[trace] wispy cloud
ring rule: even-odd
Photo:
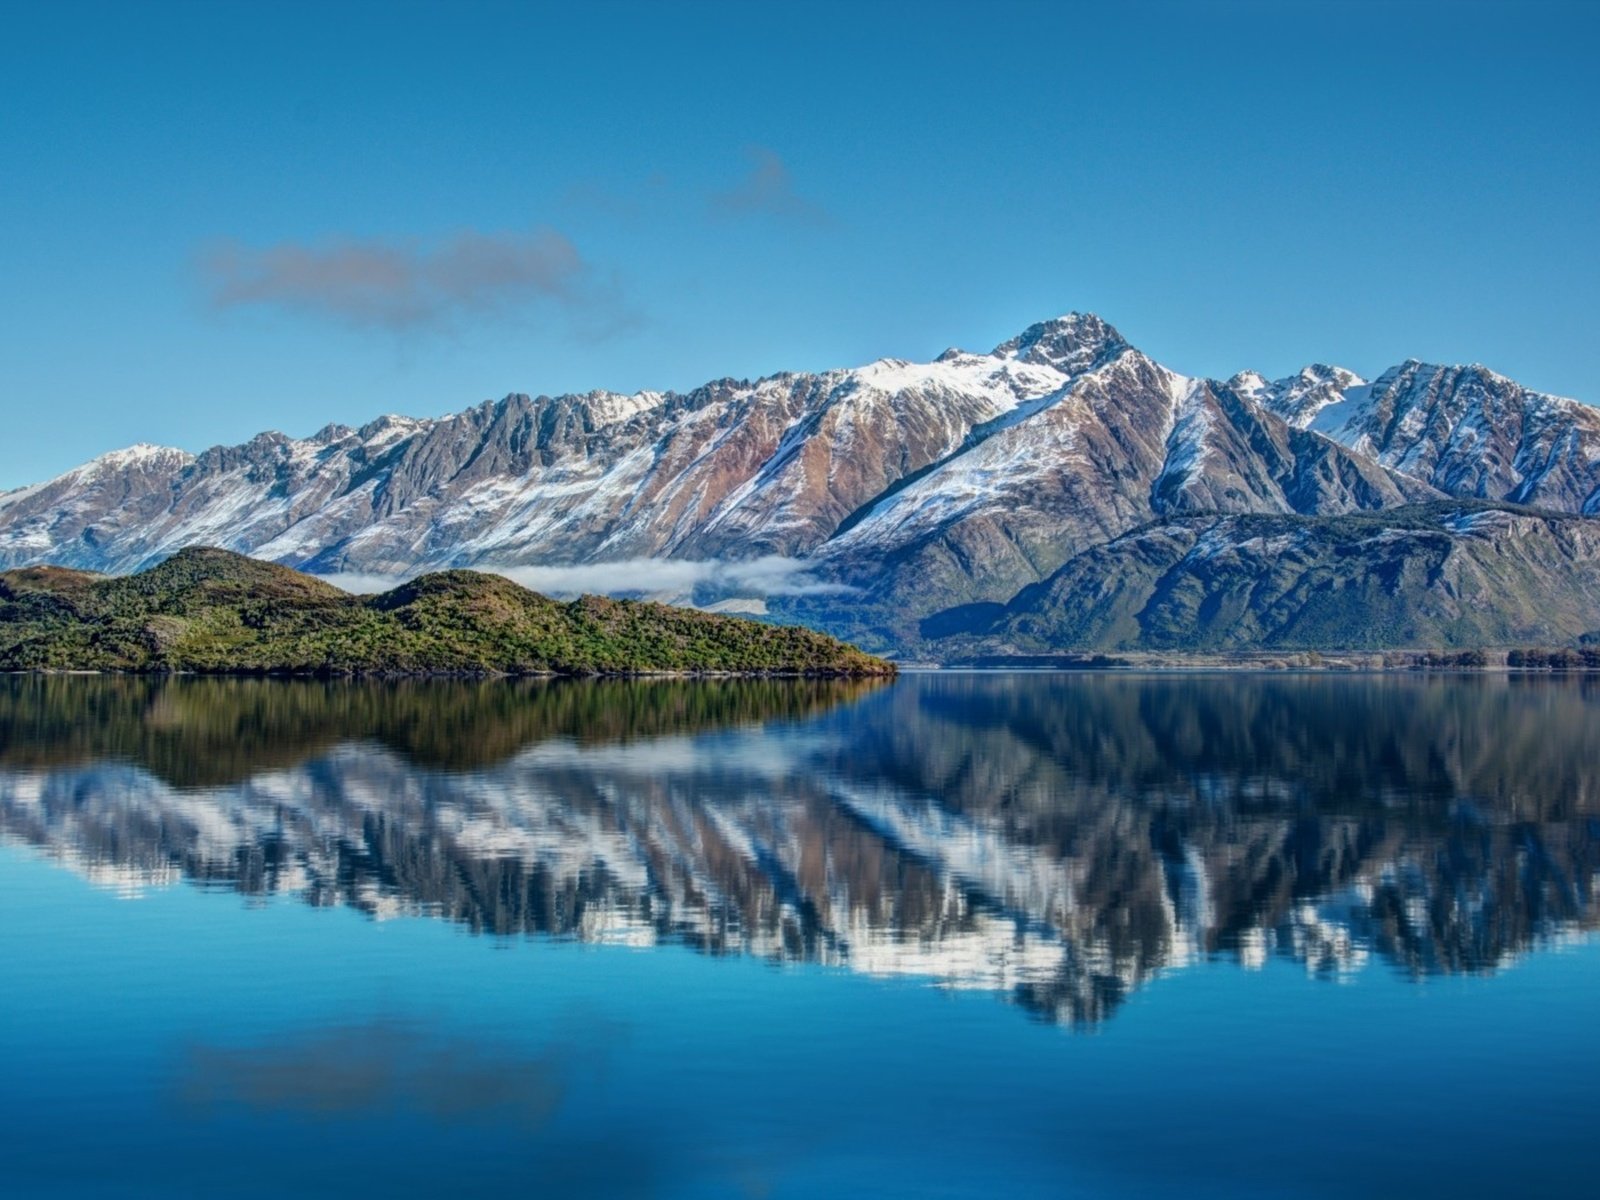
[[[644,559],[566,566],[487,567],[533,590],[550,595],[567,596],[588,593],[612,595],[649,594],[688,594],[702,588],[722,595],[765,596],[833,594],[850,590],[847,586],[816,579],[805,561],[779,556],[765,556],[747,561],[691,561]]]
[[[840,594],[854,589],[815,577],[806,561],[780,556],[766,556],[746,561],[634,559],[579,565],[545,566],[511,566],[475,563],[474,569],[502,575],[537,592],[559,597],[593,594],[620,596],[655,595],[688,596],[702,589],[715,595],[751,597]],[[352,592],[367,593],[389,589],[409,577],[362,574],[338,574],[324,577],[331,583]]]
[[[452,325],[462,319],[518,315],[543,305],[562,311],[583,331],[602,336],[630,322],[616,282],[589,264],[565,235],[543,226],[524,232],[483,233],[467,230],[432,244],[412,240],[346,239],[317,244],[286,242],[259,249],[228,241],[214,245],[201,254],[198,265],[212,304],[219,309],[269,307],[294,313],[335,319],[351,325],[407,331]]]
[[[731,189],[714,193],[710,199],[713,210],[726,215],[763,215],[814,226],[825,226],[833,223],[832,217],[823,207],[801,195],[796,188],[791,172],[777,153],[765,147],[751,146],[746,152],[752,166],[744,178]]]

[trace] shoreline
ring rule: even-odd
[[[1026,671],[1176,673],[1266,672],[1271,673],[1431,673],[1516,675],[1600,673],[1600,647],[1524,647],[1471,650],[1449,650],[1241,651],[1210,653],[1094,652],[1030,655],[988,655],[950,662],[899,662],[901,671]]]
[[[253,678],[265,679],[375,681],[439,679],[443,680],[728,679],[859,680],[894,678],[901,672],[897,665],[888,670],[866,671],[830,670],[682,670],[526,671],[460,670],[451,669],[394,671],[353,669],[241,668],[195,669],[75,668],[0,668],[0,674],[16,676],[111,676],[134,677]]]
[[[1502,651],[1498,661],[1470,664],[1426,660],[1427,654],[1379,652],[1321,656],[1321,662],[1294,661],[1302,656],[1264,653],[1233,656],[1102,655],[1020,656],[1011,661],[893,663],[892,669],[875,671],[815,670],[637,670],[557,671],[300,669],[221,668],[213,669],[49,668],[0,668],[0,676],[266,679],[307,681],[387,682],[412,680],[505,681],[662,680],[822,680],[889,681],[906,674],[1131,674],[1154,675],[1260,674],[1285,675],[1439,675],[1511,677],[1600,675],[1600,662],[1551,665],[1508,664]]]

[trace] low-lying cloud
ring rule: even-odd
[[[687,594],[701,589],[727,595],[768,596],[835,594],[851,590],[844,585],[816,579],[805,561],[781,556],[768,556],[744,561],[695,561],[636,559],[613,562],[563,566],[486,567],[538,592],[560,596],[588,593],[611,595],[673,593]]]
[[[743,561],[707,560],[632,559],[579,565],[515,565],[473,564],[473,569],[501,575],[535,591],[560,598],[592,593],[613,596],[664,595],[683,598],[704,592],[719,597],[769,597],[841,594],[855,590],[846,585],[817,578],[805,560],[773,555]],[[386,590],[415,575],[350,573],[324,576],[327,581],[350,592],[368,593]]]
[[[267,307],[298,314],[337,319],[346,324],[403,331],[454,324],[462,319],[507,316],[540,306],[557,308],[585,328],[599,331],[628,322],[616,284],[595,270],[567,237],[554,229],[543,227],[521,232],[483,233],[467,230],[432,245],[410,240],[346,239],[317,244],[286,242],[259,249],[229,241],[215,244],[200,256],[198,267],[212,303],[218,309]]]

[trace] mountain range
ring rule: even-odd
[[[905,657],[932,659],[1068,647],[1106,649],[1419,647],[1567,643],[1600,628],[1600,502],[1600,409],[1528,389],[1484,367],[1402,363],[1372,381],[1323,364],[1275,381],[1247,371],[1224,381],[1183,376],[1152,360],[1096,315],[1073,314],[1034,325],[986,354],[951,349],[926,364],[887,358],[856,369],[717,380],[687,393],[513,395],[437,420],[384,416],[358,429],[332,425],[304,440],[273,433],[199,454],[145,444],[105,455],[46,483],[0,494],[0,568],[46,563],[112,573],[136,570],[189,545],[217,545],[319,574],[400,577],[462,565],[510,572],[545,590],[618,590],[799,621]]]

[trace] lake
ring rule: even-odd
[[[1600,943],[1600,678],[928,673],[887,682],[637,681],[355,683],[0,676],[0,1191],[9,1196],[369,1195],[686,1196],[1490,1196],[1588,1193],[1600,1172]]]

